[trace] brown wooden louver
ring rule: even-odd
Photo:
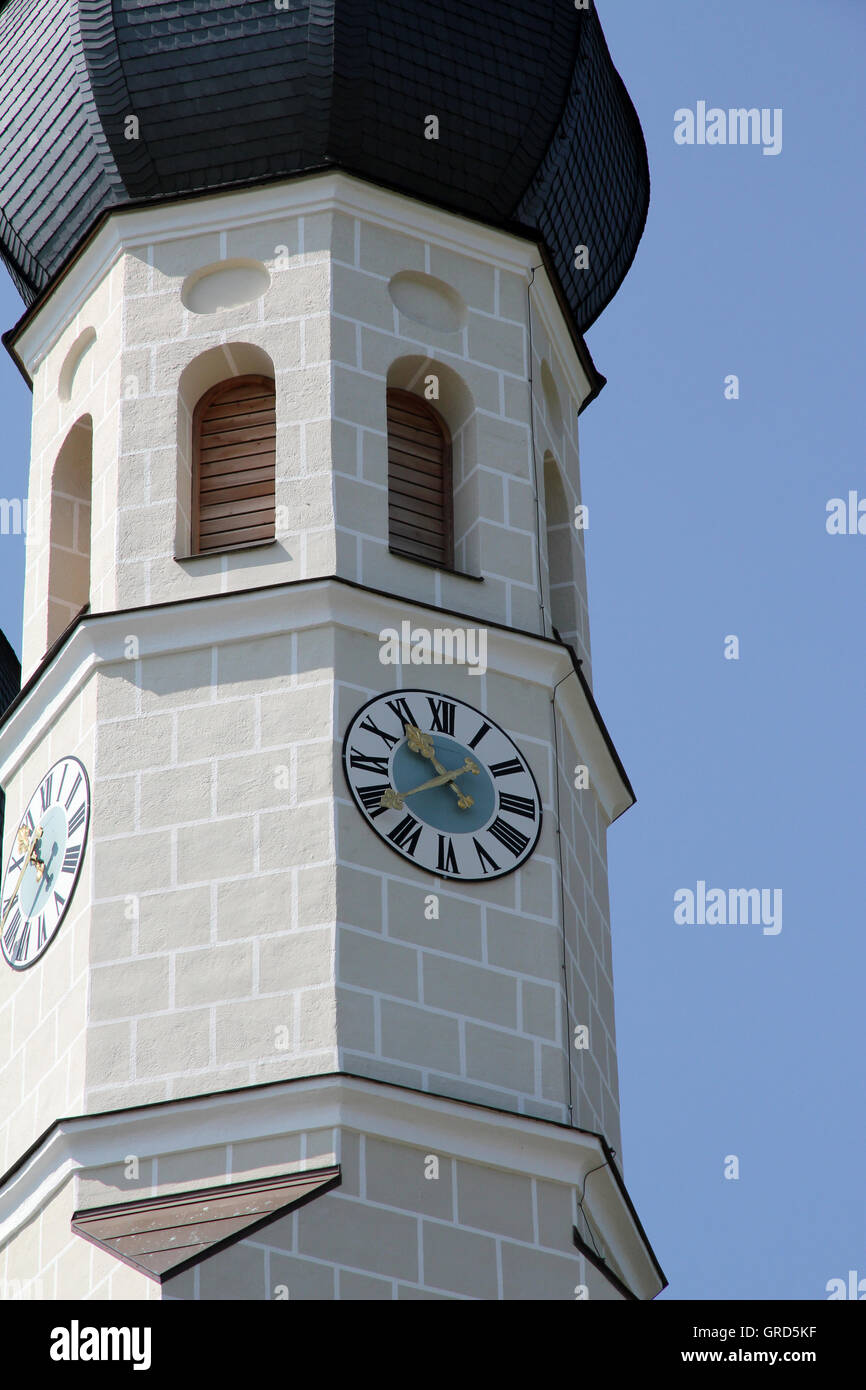
[[[193,484],[192,553],[203,553],[275,537],[275,381],[255,374],[228,379],[212,388],[198,402],[193,417]]]
[[[238,1240],[248,1237],[277,1218],[332,1190],[341,1180],[339,1166],[219,1185],[208,1188],[148,1198],[73,1212],[72,1230],[134,1268],[162,1282]]]
[[[450,433],[437,411],[427,402],[405,390],[391,389],[387,394],[389,505],[389,546],[399,553],[446,567],[453,567],[453,501]]]

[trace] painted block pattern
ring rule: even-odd
[[[564,1184],[540,1183],[528,1175],[499,1170],[344,1130],[340,1138],[343,1185],[164,1284],[162,1297],[179,1300],[315,1301],[344,1300],[575,1300],[621,1296],[574,1248],[570,1234],[578,1216],[578,1191]]]
[[[412,231],[400,228],[400,200],[384,194],[381,213],[352,216],[337,210],[303,211],[303,186],[292,185],[296,211],[251,212],[255,195],[241,192],[220,201],[220,227],[171,235],[168,212],[152,211],[149,232],[128,246],[34,365],[34,408],[23,663],[25,679],[39,662],[47,645],[49,562],[52,535],[51,486],[56,457],[77,420],[93,421],[93,500],[91,546],[91,611],[98,612],[337,572],[354,581],[549,635],[554,618],[589,666],[589,644],[582,535],[567,524],[580,496],[575,395],[562,361],[571,350],[561,323],[553,326],[516,267],[528,253],[515,239],[474,228],[476,250],[459,252],[461,220],[429,208]],[[246,370],[273,370],[277,392],[276,541],[268,546],[190,557],[190,429],[194,402],[215,381]],[[385,394],[389,384],[420,389],[433,376],[454,438],[456,570],[483,578],[483,585],[388,553]],[[185,280],[203,267],[234,257],[259,259],[271,276],[267,292],[245,305],[195,314],[180,299]],[[447,331],[405,315],[388,293],[391,279],[402,272],[431,277],[462,302],[461,322]],[[561,474],[566,518],[553,518],[543,482],[548,454]],[[72,378],[68,401],[58,389],[81,334],[95,329],[97,336]],[[554,583],[569,594],[569,617],[551,600],[549,548],[560,554]]]

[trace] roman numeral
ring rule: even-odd
[[[68,873],[74,873],[77,867],[81,851],[81,845],[68,846],[64,855],[61,872]]]
[[[73,834],[82,826],[85,818],[86,809],[83,804],[75,813],[70,820],[68,824],[68,834]]]
[[[469,744],[470,748],[475,749],[490,730],[492,726],[488,723],[484,721]]]
[[[359,727],[367,732],[375,735],[385,742],[389,750],[395,746],[399,741],[399,737],[390,734],[383,731],[373,722],[372,718],[368,716]]]
[[[524,771],[521,761],[516,758],[491,765],[489,770],[496,778]]]
[[[71,803],[74,799],[78,788],[82,780],[81,774],[79,773],[76,778],[75,782],[70,793],[65,802],[65,808],[69,811]]]
[[[63,763],[63,769],[57,795],[59,800],[61,796],[66,773],[68,768],[68,763]]]
[[[28,919],[25,925],[20,937],[16,944],[15,948],[14,957],[16,961],[21,961],[26,954],[29,941],[30,929],[31,925]]]
[[[438,860],[437,867],[440,872],[458,873],[459,871],[451,839],[441,834],[438,837]]]
[[[481,867],[485,876],[488,872],[488,864],[494,872],[498,872],[499,866],[496,862],[485,850],[478,840],[473,837],[473,841],[479,861]]]
[[[487,829],[493,836],[516,856],[524,851],[530,839],[498,817]]]
[[[25,821],[31,834],[35,828],[35,823],[32,814],[29,809],[28,809],[25,815]]]
[[[11,950],[13,942],[17,933],[18,927],[21,921],[21,914],[19,909],[16,909],[14,914],[9,921],[4,937],[4,942],[8,950]]]
[[[423,827],[411,814],[407,814],[388,836],[391,841],[400,848],[408,851],[409,855],[414,855]]]
[[[400,697],[395,700],[387,702],[388,707],[394,714],[397,718],[404,733],[406,725],[417,726],[413,713],[404,698]]]
[[[443,699],[439,700],[427,697],[432,716],[431,732],[440,732],[452,736],[454,735],[456,707],[452,702]]]
[[[51,796],[53,777],[50,773],[40,788],[41,810],[45,811],[51,802]]]
[[[350,749],[350,767],[374,774],[387,777],[388,773],[388,760],[386,756],[379,757],[362,755],[354,749]]]
[[[11,858],[8,873],[14,873],[20,870],[24,862],[24,856],[20,857],[22,858],[16,859],[13,857]]]
[[[66,902],[66,901],[55,889],[54,894],[54,899],[58,915],[59,916]]]
[[[530,798],[504,793],[500,793],[500,810],[535,820],[536,816],[536,809],[535,802]]]
[[[364,807],[372,820],[389,808],[381,806],[382,795],[389,790],[389,783],[382,783],[378,784],[371,784],[355,789]]]
[[[37,921],[37,949],[41,949],[45,943],[47,938],[47,930],[44,915],[40,915]]]

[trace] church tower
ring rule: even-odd
[[[6,798],[0,938],[0,1278],[6,1297],[121,1299],[650,1299],[665,1282],[622,1180],[605,835],[634,796],[592,694],[577,416],[604,385],[581,336],[622,283],[642,233],[650,190],[643,137],[590,3],[339,0],[330,5],[182,0],[8,0],[0,10],[0,247],[28,308],[4,342],[34,390],[21,689],[0,723],[0,782]]]

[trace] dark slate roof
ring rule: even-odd
[[[648,207],[649,179],[644,141],[633,107],[611,62],[595,11],[579,11],[567,0],[292,0],[285,10],[265,0],[0,0],[0,252],[28,304],[49,286],[102,213],[125,205],[233,187],[324,168],[338,168],[488,223],[529,232],[544,239],[578,328],[587,328],[617,290],[635,254]],[[574,270],[574,245],[590,247],[590,270]],[[424,139],[424,119],[439,116],[439,141]],[[125,120],[137,116],[141,138],[125,138]]]
[[[2,630],[0,630],[0,717],[19,693],[21,686],[21,671],[20,662]]]

